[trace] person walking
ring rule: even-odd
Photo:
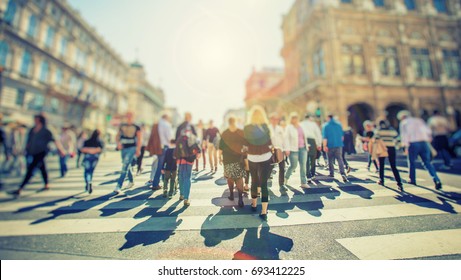
[[[27,133],[26,129],[27,127],[23,124],[18,124],[16,128],[12,132],[12,158],[13,156],[12,164],[10,168],[16,171],[16,175],[22,175],[26,167],[25,153]]]
[[[191,122],[192,120],[192,115],[188,111],[185,115],[185,120],[177,129],[175,137],[176,144],[175,155],[178,161],[180,200],[184,200],[184,206],[190,206],[190,201],[191,179],[193,165],[198,156],[200,158],[201,151],[198,145],[197,134],[194,127]]]
[[[83,129],[78,136],[77,139],[77,153],[76,164],[76,168],[79,168],[80,166],[80,162],[82,153],[81,150],[85,141],[87,140],[87,135],[85,131]]]
[[[400,121],[400,125],[401,141],[408,157],[409,172],[410,178],[409,184],[416,185],[416,160],[419,155],[426,169],[432,178],[435,184],[435,189],[438,190],[442,189],[442,183],[434,167],[431,162],[431,150],[430,146],[431,136],[431,130],[421,118],[413,117],[409,111],[404,110],[404,111],[399,112],[397,116]]]
[[[432,131],[433,140],[432,145],[441,156],[444,162],[444,164],[441,168],[445,170],[451,169],[452,165],[451,161],[449,141],[450,127],[449,123],[446,117],[442,116],[439,110],[434,110],[434,115],[428,120],[428,124]]]
[[[307,182],[306,169],[307,155],[307,151],[308,147],[306,134],[303,128],[299,122],[299,117],[297,113],[291,113],[290,118],[290,124],[287,128],[286,138],[287,146],[287,154],[289,158],[290,165],[285,175],[285,183],[287,184],[293,172],[297,167],[299,162],[300,169],[300,173],[301,187],[306,188],[308,187]]]
[[[206,144],[204,139],[206,130],[205,131],[204,126],[202,120],[199,120],[199,121],[196,127],[197,137],[200,145],[202,149],[202,153],[205,155],[206,155]],[[200,157],[203,159],[203,170],[207,169],[206,168],[206,156],[202,156],[204,157]],[[193,170],[197,172],[199,171],[199,159],[197,159],[195,163],[196,163],[196,168]]]
[[[208,129],[206,130],[204,138],[205,138],[207,144],[209,159],[210,164],[211,168],[211,172],[216,172],[217,170],[218,157],[217,153],[219,142],[219,129],[215,127],[213,122],[214,121],[210,120]]]
[[[88,140],[84,141],[83,145],[81,149],[81,153],[84,154],[82,164],[84,168],[85,189],[90,195],[93,191],[92,184],[93,178],[93,174],[99,160],[100,155],[102,152],[104,147],[103,143],[100,138],[100,131],[95,129]]]
[[[163,193],[163,197],[171,199],[176,192],[176,188],[177,166],[177,162],[174,156],[174,151],[176,146],[174,138],[172,139],[168,148],[165,154],[165,159],[162,168],[162,173],[164,176]]]
[[[126,122],[121,125],[118,133],[116,137],[117,145],[117,149],[121,151],[122,163],[122,168],[120,176],[117,182],[116,188],[114,190],[115,193],[120,193],[126,176],[128,175],[129,184],[128,184],[127,188],[130,188],[134,186],[134,180],[131,168],[131,164],[134,158],[140,155],[142,139],[142,134],[139,126],[135,125],[133,121],[133,115],[130,111],[126,115]]]
[[[42,115],[36,115],[34,118],[34,127],[30,129],[27,137],[26,148],[26,155],[32,158],[27,166],[27,170],[23,181],[17,190],[12,192],[13,195],[19,195],[32,177],[36,167],[40,169],[44,184],[43,190],[49,190],[48,174],[46,168],[45,159],[49,151],[48,144],[53,142],[58,150],[59,156],[64,156],[68,152],[64,150],[60,142],[55,139],[51,132],[47,127],[46,122],[46,118]]]
[[[333,115],[328,115],[328,121],[323,128],[323,142],[324,150],[327,152],[328,158],[329,176],[334,178],[334,162],[337,161],[340,173],[344,182],[347,183],[349,181],[345,173],[344,164],[342,158],[342,150],[344,145],[343,140],[344,133],[341,124],[335,120]]]
[[[246,172],[244,168],[243,155],[243,147],[246,143],[242,130],[237,128],[235,117],[229,117],[228,122],[229,128],[223,132],[219,145],[219,164],[224,166],[224,176],[227,180],[229,190],[230,194],[228,198],[232,201],[234,200],[234,186],[236,186],[238,193],[238,205],[240,208],[244,208],[243,195],[243,179],[246,175]]]
[[[272,151],[271,153],[272,143],[270,136],[270,131],[265,111],[262,107],[257,105],[252,107],[249,114],[249,122],[244,128],[244,137],[247,143],[248,150],[247,154],[251,176],[251,207],[253,212],[257,212],[258,186],[261,190],[261,211],[259,216],[262,220],[267,221],[267,212],[269,199],[268,192],[268,180],[272,171]]]
[[[356,154],[355,146],[354,143],[353,132],[351,127],[347,127],[345,131],[344,132],[344,146],[342,150],[342,157],[345,167],[347,175],[351,172],[351,168],[346,158],[346,155]]]
[[[377,129],[375,132],[373,137],[370,142],[372,144],[370,145],[371,149],[370,152],[375,159],[378,158],[379,162],[379,175],[380,179],[377,183],[383,186],[385,185],[385,179],[384,175],[385,165],[385,159],[388,158],[395,180],[400,191],[403,191],[403,186],[399,172],[397,168],[396,161],[396,147],[398,147],[399,137],[398,133],[390,124],[387,120],[380,121]]]
[[[68,169],[67,162],[69,158],[73,158],[75,156],[76,144],[76,138],[74,133],[70,128],[68,125],[64,125],[62,129],[62,132],[60,136],[60,142],[65,152],[65,154],[61,156],[60,157],[60,169],[61,177],[65,177],[66,173],[67,175]]]
[[[158,123],[153,125],[149,139],[146,149],[151,154],[149,155],[154,156],[152,164],[150,179],[147,184],[150,185],[153,190],[157,190],[160,189],[161,170],[163,165],[165,155],[172,137],[172,128],[167,114],[163,114],[161,118]]]
[[[282,128],[279,124],[279,119],[275,113],[270,115],[270,124],[269,126],[272,144],[274,148],[280,149],[288,157],[288,149],[286,141],[286,130]],[[285,160],[283,160],[278,164],[279,170],[279,186],[280,188],[284,187],[285,183]]]
[[[307,141],[308,149],[306,164],[307,183],[311,184],[315,180],[316,170],[316,164],[317,154],[321,151],[322,145],[322,136],[320,128],[314,120],[314,115],[308,114],[303,122],[300,124],[303,129]]]
[[[371,164],[373,163],[376,169],[376,172],[379,172],[379,169],[377,160],[372,160],[371,155],[368,150],[368,143],[371,139],[370,135],[372,135],[373,130],[374,132],[375,127],[373,122],[369,120],[366,120],[363,124],[363,129],[364,127],[362,140],[363,142],[363,146],[365,151],[368,152],[368,163],[367,168],[369,172],[371,168]]]
[[[150,135],[147,131],[146,126],[143,122],[140,127],[142,135],[141,148],[140,155],[137,159],[137,170],[136,175],[140,175],[143,170],[142,165],[143,160],[145,151],[150,137]]]

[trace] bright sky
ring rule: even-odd
[[[152,84],[161,86],[165,92],[167,106],[177,107],[181,113],[191,111],[195,122],[199,119],[206,121],[213,118],[217,124],[221,123],[223,115],[227,109],[244,107],[245,83],[254,65],[257,69],[266,66],[284,67],[280,54],[282,43],[282,33],[281,29],[282,15],[287,13],[294,0],[97,0],[69,0],[70,4],[81,12],[83,16],[127,62],[133,62],[137,56],[146,69],[149,80]]]

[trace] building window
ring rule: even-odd
[[[32,14],[31,14],[29,18],[29,25],[27,34],[30,36],[35,38],[37,31],[37,23],[38,21],[36,15]]]
[[[54,29],[52,27],[48,27],[46,39],[45,44],[46,47],[51,49],[53,44],[55,33]]]
[[[443,50],[443,68],[447,78],[452,79],[461,79],[461,62],[460,55],[458,50]]]
[[[314,75],[314,76],[319,77],[324,77],[326,72],[325,70],[324,53],[322,48],[320,48],[314,53],[313,57]]]
[[[26,93],[24,89],[17,89],[17,91],[15,103],[16,105],[22,107],[24,105],[25,95]]]
[[[56,98],[51,98],[50,102],[50,106],[49,108],[50,112],[55,114],[59,112],[59,107],[60,103],[58,99]]]
[[[342,46],[342,54],[343,70],[346,75],[361,75],[365,74],[365,69],[362,46],[358,45],[346,45],[346,44]]]
[[[9,55],[9,48],[8,44],[4,41],[0,41],[0,66],[6,67],[8,65]]]
[[[31,76],[32,64],[32,59],[31,55],[29,51],[24,51],[22,62],[20,70],[20,74],[27,77]]]
[[[8,5],[4,15],[4,21],[9,24],[11,24],[14,22],[16,14],[18,7],[16,0],[10,0],[8,3]]]
[[[49,65],[47,61],[45,60],[43,60],[41,66],[41,71],[39,80],[44,83],[48,82],[49,72]]]
[[[448,13],[447,2],[446,0],[433,0],[434,6],[436,10],[440,13]]]
[[[400,70],[397,52],[397,49],[394,47],[390,47],[378,46],[377,51],[379,68],[381,75],[386,76],[400,76]]]
[[[34,93],[33,95],[33,99],[31,101],[28,105],[29,109],[39,111],[41,111],[43,108],[44,103],[45,99],[43,95],[38,93]]]
[[[407,10],[411,11],[416,10],[416,7],[415,0],[405,0],[404,2]]]
[[[61,85],[63,80],[63,72],[61,68],[56,68],[56,81],[55,81],[57,85]]]
[[[63,37],[62,39],[61,37],[61,44],[60,51],[60,55],[64,57],[66,55],[67,49],[67,39]]]
[[[426,78],[430,79],[434,76],[433,75],[432,67],[428,49],[411,48],[411,54],[412,66],[414,71],[417,78]]]
[[[375,0],[373,1],[375,6],[376,7],[385,7],[385,5],[384,0]]]

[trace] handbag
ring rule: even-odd
[[[274,148],[272,151],[272,156],[271,158],[272,164],[277,164],[283,161],[284,159],[283,153],[281,149],[277,148]]]

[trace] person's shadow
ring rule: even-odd
[[[125,198],[113,202],[107,205],[100,209],[101,213],[100,216],[105,217],[114,215],[120,212],[128,211],[129,210],[140,206],[145,203],[145,202],[152,194],[152,190],[143,188],[142,187],[130,190],[124,192],[123,196],[125,196]]]
[[[275,194],[272,190],[273,189],[269,188],[270,201],[268,209],[274,211],[276,211],[276,215],[277,217],[285,219],[289,217],[289,213],[287,211],[293,210],[295,205],[292,203],[290,203],[290,198],[287,193],[286,188],[287,187],[280,187],[279,189],[280,193],[280,197]]]
[[[341,194],[338,190],[326,185],[318,185],[314,188],[303,189],[303,192],[299,191],[299,190],[288,187],[290,189],[294,192],[294,195],[290,202],[292,204],[298,208],[305,211],[309,214],[315,217],[320,217],[322,214],[321,209],[325,208],[322,199],[322,197],[333,200],[340,196]]]
[[[290,238],[278,235],[270,232],[270,226],[264,225],[261,227],[257,227],[247,228],[242,246],[240,250],[234,254],[233,260],[280,260],[280,252],[283,251],[288,252],[292,250],[293,246],[293,240]]]
[[[375,193],[371,190],[360,185],[354,184],[350,185],[346,185],[338,184],[338,188],[342,191],[349,194],[356,195],[362,198],[367,199],[372,199],[372,197]]]
[[[414,204],[421,207],[436,209],[449,213],[453,214],[457,214],[457,213],[454,208],[451,204],[446,201],[448,200],[444,198],[439,196],[437,197],[441,202],[442,203],[438,203],[432,200],[409,193],[405,192],[403,192],[398,194],[395,198],[401,202]]]
[[[161,199],[161,205],[156,205],[156,208],[148,207],[145,208],[139,212],[133,217],[136,219],[140,219],[146,217],[151,217],[135,226],[125,235],[126,242],[118,249],[121,251],[135,247],[139,245],[146,246],[152,245],[162,241],[164,242],[174,235],[177,228],[182,222],[182,219],[178,219],[179,214],[185,211],[185,207],[176,210],[180,200],[171,205],[166,211],[158,212],[158,211],[168,200],[162,198],[150,200],[152,201]]]
[[[58,208],[53,210],[48,213],[52,216],[45,217],[32,222],[31,221],[31,225],[38,224],[52,220],[64,215],[80,213],[86,211],[99,205],[107,201],[116,195],[114,193],[110,193],[99,197],[94,198],[90,200],[81,200],[77,201],[71,205]]]

